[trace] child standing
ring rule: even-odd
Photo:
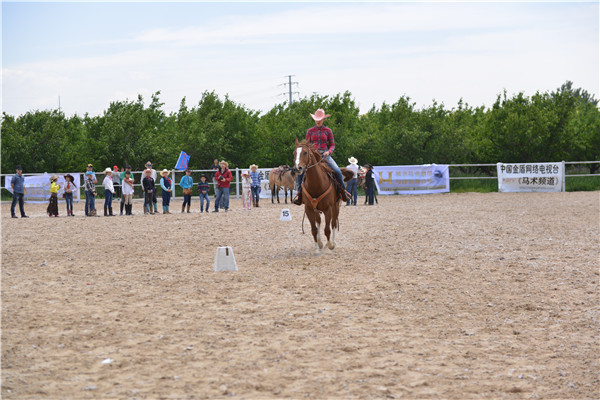
[[[105,177],[103,181],[103,185],[105,189],[104,215],[105,216],[113,216],[112,207],[112,200],[115,192],[112,175],[112,171],[110,168],[106,168],[104,172],[105,172]]]
[[[68,173],[65,177],[64,197],[65,199],[67,212],[67,216],[74,216],[73,211],[73,191],[77,189],[76,185],[75,185],[73,176]]]
[[[96,216],[95,201],[95,197],[97,194],[95,188],[95,175],[91,170],[87,170],[85,175],[85,179],[84,186],[85,184],[86,202],[86,212],[87,210],[86,216]]]
[[[154,189],[155,191],[155,183],[153,178],[151,177],[152,171],[151,169],[145,169],[145,176],[143,179],[142,184],[144,192],[144,214],[149,214],[154,215],[153,208],[152,208]]]
[[[373,175],[373,166],[369,164],[365,165],[365,167],[367,170],[365,181],[366,193],[368,201],[368,205],[372,206],[373,204],[374,206],[374,199],[375,183]]]
[[[171,172],[163,168],[161,172],[162,177],[160,180],[160,184],[162,191],[163,214],[170,214],[169,209],[171,193],[172,189],[170,188],[172,187],[171,180],[167,175]]]
[[[58,211],[58,192],[61,187],[57,184],[58,176],[54,174],[50,179],[51,184],[50,189],[50,195],[49,204],[47,210],[49,217],[53,216],[57,217],[59,216]]]
[[[183,191],[183,195],[184,199],[181,212],[183,213],[187,204],[187,213],[190,213],[191,200],[192,196],[193,179],[191,176],[191,170],[185,169],[185,174],[180,181],[180,185]]]
[[[251,200],[251,192],[252,182],[249,171],[245,170],[242,173],[242,195],[243,209],[250,210],[252,205]]]
[[[259,199],[261,180],[260,175],[261,174],[257,171],[258,167],[255,163],[249,166],[251,171],[250,173],[250,177],[252,181],[251,187],[252,201],[253,206],[259,207]]]
[[[131,177],[131,171],[126,171],[124,176],[122,180],[122,200],[123,198],[122,204],[124,205],[126,214],[124,215],[132,215],[132,201],[134,190],[133,184],[133,180]]]
[[[115,193],[115,197],[118,198],[120,203],[122,197],[121,194],[121,177],[118,166],[116,164],[113,168],[112,176]]]
[[[210,201],[208,193],[209,191],[209,183],[207,182],[207,178],[205,175],[201,175],[200,180],[198,184],[198,190],[200,198],[201,212],[204,212],[204,202],[206,199],[206,212],[210,211],[209,210]]]

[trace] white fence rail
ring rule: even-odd
[[[489,167],[493,169],[490,172],[489,176],[452,176],[452,172],[450,172],[450,180],[465,180],[488,179],[497,179],[496,172],[496,168],[497,164],[447,164],[451,171],[455,168]],[[241,191],[241,181],[240,176],[241,172],[240,168],[231,169],[233,179],[231,185],[235,187],[235,196],[239,199]],[[203,174],[207,175],[207,181],[211,185],[215,186],[212,180],[213,170],[201,169],[196,170],[191,170],[193,174]],[[141,180],[143,171],[132,171],[134,178],[134,187],[141,187]],[[600,164],[600,161],[572,161],[568,162],[562,162],[566,165],[577,165]],[[564,178],[575,177],[585,177],[600,176],[600,173],[589,174],[565,174]],[[177,174],[183,175],[183,171],[171,171],[171,178],[174,185],[180,185],[176,178]],[[51,176],[53,173],[23,173],[23,176],[38,176],[47,174]],[[0,177],[12,176],[14,173],[8,174],[0,174]],[[55,173],[62,175],[69,173],[73,174],[73,172]],[[4,179],[2,179],[2,190],[4,190]],[[95,173],[98,175],[103,175],[102,171]],[[101,188],[102,184],[96,184],[96,187]],[[175,197],[175,189],[173,192],[173,200]],[[82,181],[77,186],[81,188]],[[562,186],[565,187],[565,181]]]

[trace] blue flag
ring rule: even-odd
[[[188,168],[188,164],[191,157],[184,152],[182,150],[177,161],[175,168],[177,170],[184,170]]]

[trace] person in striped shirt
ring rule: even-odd
[[[254,207],[259,207],[259,196],[260,192],[261,180],[260,174],[258,171],[258,167],[255,163],[249,166],[250,170],[250,177],[252,181],[251,187],[252,195],[252,202]]]
[[[208,193],[209,193],[209,183],[207,182],[207,178],[205,175],[201,175],[200,180],[198,184],[198,190],[200,198],[200,204],[201,212],[204,212],[204,202],[206,199],[206,212],[209,212],[209,209],[210,201]]]
[[[320,152],[324,159],[332,169],[339,183],[338,191],[343,202],[349,201],[350,196],[345,189],[345,185],[342,173],[337,164],[331,156],[336,147],[332,130],[324,125],[324,120],[331,115],[325,113],[323,109],[318,109],[314,114],[310,114],[316,124],[306,132],[306,141],[313,143]],[[304,174],[300,174],[297,179],[298,193],[296,197],[292,202],[297,205],[302,205],[302,191],[300,188]]]

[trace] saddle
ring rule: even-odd
[[[282,177],[285,173],[289,171],[293,171],[293,167],[292,169],[289,165],[280,165],[280,166],[274,169],[273,169],[272,173],[278,177],[281,182]]]

